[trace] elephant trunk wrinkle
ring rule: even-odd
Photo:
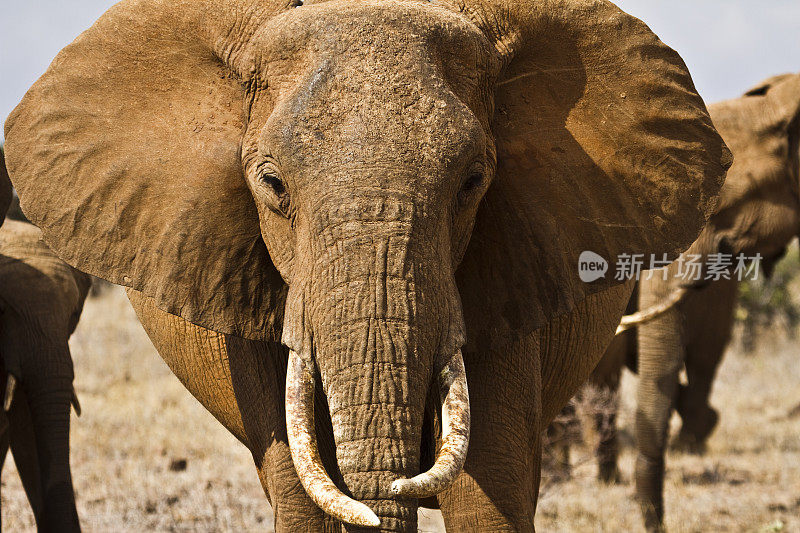
[[[336,347],[328,358],[322,348],[316,353],[324,375],[323,382],[329,402],[335,441],[337,462],[347,491],[356,499],[370,506],[381,519],[381,529],[385,531],[416,531],[416,499],[398,498],[391,491],[391,483],[398,479],[412,476],[419,471],[422,421],[430,374],[430,369],[423,355],[434,343],[435,336],[420,331],[407,316],[403,318],[380,316],[380,287],[385,285],[378,279],[372,283],[372,293],[376,299],[370,307],[370,316],[342,328],[334,326],[332,331],[322,335],[315,334],[315,344]],[[385,300],[391,300],[395,292],[389,288]],[[332,343],[326,344],[331,332],[335,336]]]
[[[314,501],[328,513],[343,518],[347,531],[357,531],[374,517],[380,521],[380,531],[416,531],[418,494],[432,495],[446,488],[462,468],[469,428],[469,410],[460,348],[463,343],[463,319],[452,273],[442,266],[434,246],[415,246],[413,223],[401,224],[393,221],[380,227],[368,223],[359,234],[341,234],[342,223],[332,227],[300,254],[309,282],[289,288],[283,340],[295,353],[296,375],[287,381],[287,422],[293,459],[304,486]],[[337,488],[320,464],[313,434],[313,418],[310,380],[318,377],[327,398],[336,449],[336,464],[342,482]],[[453,423],[445,425],[442,449],[432,470],[420,475],[420,457],[425,406],[432,385],[439,388],[446,418]],[[391,490],[396,481],[403,480],[403,489]]]

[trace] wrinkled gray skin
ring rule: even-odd
[[[76,531],[80,529],[75,503],[69,461],[70,406],[73,393],[73,365],[67,341],[77,324],[91,282],[88,276],[74,269],[56,257],[41,240],[41,232],[32,224],[7,219],[0,231],[0,350],[3,366],[1,375],[4,398],[9,373],[16,378],[17,383],[8,412],[0,410],[0,468],[10,447],[36,520],[39,531]]]
[[[738,291],[738,281],[725,279],[697,283],[679,277],[676,263],[668,269],[666,282],[660,272],[641,280],[626,313],[660,304],[681,285],[691,287],[685,297],[670,311],[638,327],[638,347],[636,330],[629,330],[618,336],[608,349],[588,382],[599,388],[599,397],[615,397],[618,391],[621,369],[626,364],[640,376],[637,398],[636,432],[638,447],[636,466],[636,491],[648,531],[663,528],[664,505],[663,500],[664,456],[668,438],[668,423],[673,407],[681,415],[682,426],[675,445],[690,451],[701,452],[718,419],[717,411],[709,405],[709,397],[716,371],[729,341]],[[762,254],[761,275],[768,274],[798,230],[800,203],[798,199],[798,168],[800,128],[800,75],[783,75],[766,80],[740,98],[711,105],[709,110],[716,126],[734,154],[734,163],[729,172],[715,213],[698,239],[686,253],[702,255],[704,264],[711,253]],[[604,425],[597,451],[599,480],[606,482],[619,480],[617,464],[618,449],[614,405],[612,411],[597,407]],[[679,371],[686,367],[687,385],[679,385]]]

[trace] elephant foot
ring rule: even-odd
[[[598,480],[602,483],[610,485],[614,484],[618,484],[622,482],[622,476],[616,462],[610,463],[600,463],[598,470]]]
[[[660,533],[666,531],[663,524],[664,510],[663,492],[664,472],[664,459],[650,459],[640,454],[637,458],[635,468],[636,498],[639,504],[646,530],[650,533]]]
[[[695,455],[704,455],[708,449],[705,441],[698,441],[697,436],[690,432],[685,432],[682,430],[676,438],[672,442],[670,448],[674,451]]]
[[[600,442],[596,450],[596,455],[598,462],[598,480],[603,483],[608,484],[616,484],[622,482],[621,474],[618,468],[618,445],[616,433],[616,426],[614,426],[614,432],[610,437]]]
[[[684,419],[681,429],[677,437],[673,442],[671,447],[675,450],[698,455],[704,454],[707,449],[706,443],[708,438],[715,428],[718,422],[719,416],[716,410],[710,407],[707,407],[700,411],[698,415]]]

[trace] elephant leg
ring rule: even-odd
[[[311,533],[342,533],[342,526],[340,522],[323,513],[310,499],[301,484],[293,464],[287,442],[274,441],[268,448],[262,458],[254,458],[257,465],[259,478],[273,508],[276,533],[306,532]]]
[[[63,532],[80,530],[74,496],[69,458],[70,401],[72,390],[72,382],[65,379],[63,383],[48,383],[46,391],[34,393],[28,391],[28,402],[35,441],[35,448],[40,470],[42,507],[42,511],[37,524],[40,531],[54,531]],[[20,442],[14,437],[15,433],[12,428],[11,448],[16,458],[29,443],[26,438]]]
[[[551,473],[557,479],[567,479],[571,478],[570,448],[576,432],[580,431],[580,423],[574,402],[570,401],[548,427],[546,431],[547,439],[543,445],[543,467],[546,473]]]
[[[37,519],[39,531],[79,531],[80,527],[74,497],[69,459],[70,404],[72,394],[73,366],[67,342],[69,335],[66,320],[60,320],[56,313],[44,305],[32,305],[4,313],[2,329],[15,334],[0,337],[0,347],[9,370],[16,368],[14,373],[19,382],[9,414],[10,428],[10,447]],[[33,466],[38,464],[38,477]]]
[[[714,430],[718,421],[718,412],[708,403],[714,378],[724,351],[724,346],[720,346],[718,351],[712,352],[704,351],[699,353],[693,350],[687,350],[686,367],[688,385],[680,387],[676,404],[677,410],[682,420],[681,430],[674,444],[675,448],[692,453],[704,453],[706,440]]]
[[[150,299],[130,289],[128,296],[142,324],[160,355],[188,390],[234,435],[250,450],[264,491],[273,508],[276,532],[298,532],[341,531],[341,525],[328,517],[311,501],[300,483],[289,452],[285,418],[284,394],[288,351],[278,343],[252,341],[217,333],[195,325],[158,309]],[[333,438],[324,395],[317,390],[317,432],[320,451],[326,464],[333,464]]]
[[[605,483],[616,483],[620,481],[621,475],[617,465],[619,452],[617,428],[618,394],[622,371],[628,350],[628,345],[631,340],[628,335],[618,335],[613,340],[590,377],[589,386],[593,388],[591,398],[595,430],[598,437],[598,443],[595,451],[598,462],[598,479]]]
[[[598,389],[598,396],[597,407],[594,411],[594,417],[595,429],[598,436],[598,442],[596,450],[596,455],[598,462],[598,479],[605,483],[617,483],[622,479],[618,466],[619,449],[617,423],[618,399],[619,379],[614,383],[607,383]]]
[[[674,444],[677,448],[696,453],[702,453],[705,448],[705,443],[718,421],[718,412],[708,404],[714,378],[730,339],[738,286],[737,282],[723,280],[712,284],[696,296],[687,310],[687,324],[703,324],[697,331],[687,331],[688,342],[686,348],[685,366],[687,375],[687,386],[681,387],[676,403],[676,408],[682,419],[682,428]],[[700,320],[704,316],[712,319]]]
[[[41,472],[33,423],[26,394],[22,388],[17,388],[11,409],[8,414],[10,428],[7,442],[10,447],[18,473],[35,518],[37,524],[43,523],[44,506],[41,479]]]
[[[469,449],[464,469],[452,487],[437,496],[448,531],[468,532],[533,531],[535,510],[540,477],[541,438],[541,374],[536,341],[527,341],[507,349],[465,354],[471,410],[471,429]]]
[[[678,387],[678,377],[684,361],[684,351],[682,333],[682,316],[679,309],[672,309],[657,319],[639,327],[639,382],[637,394],[636,431],[638,453],[635,466],[636,493],[648,531],[661,530],[664,516],[663,488],[665,465],[665,453],[668,436],[668,425]],[[642,309],[658,302],[662,296],[655,291],[648,291],[643,288],[640,296]]]

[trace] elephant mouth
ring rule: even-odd
[[[325,471],[316,442],[314,414],[314,393],[316,381],[316,373],[313,358],[307,354],[291,350],[287,369],[286,390],[286,416],[288,440],[292,459],[301,482],[312,501],[328,514],[345,523],[365,527],[379,527],[381,523],[379,518],[368,506],[345,495],[333,482]],[[437,362],[435,375],[442,409],[442,432],[441,445],[433,465],[430,469],[409,479],[396,479],[391,486],[391,493],[398,498],[422,498],[431,497],[446,489],[453,483],[463,467],[466,458],[470,428],[470,410],[466,376],[462,354],[459,350],[454,354]]]

